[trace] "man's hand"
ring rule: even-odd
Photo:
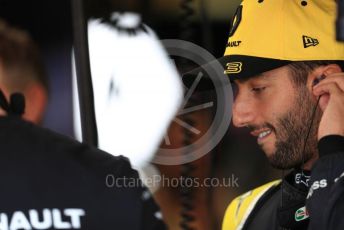
[[[344,73],[336,73],[328,76],[313,88],[313,93],[316,97],[321,96],[319,103],[320,108],[324,112],[320,122],[318,133],[318,140],[325,136],[330,135],[339,135],[344,136]]]

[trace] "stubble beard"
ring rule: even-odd
[[[275,149],[276,149],[275,153],[269,156],[269,161],[272,166],[279,169],[288,169],[300,167],[305,163],[314,157],[314,155],[318,153],[317,146],[317,133],[319,124],[321,117],[321,113],[319,109],[316,112],[306,145],[305,144],[306,138],[308,134],[311,123],[313,113],[316,103],[308,91],[306,87],[302,89],[298,89],[298,93],[291,110],[284,115],[284,116],[277,119],[277,123],[274,127],[276,138]]]

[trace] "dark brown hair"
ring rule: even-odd
[[[41,84],[48,92],[48,84],[46,74],[38,48],[36,45],[27,33],[18,29],[13,28],[9,26],[3,21],[0,18],[0,64],[1,64],[6,76],[1,79],[4,84],[11,90],[15,90],[22,89],[27,83],[31,81],[35,81]]]
[[[340,66],[343,71],[344,63],[343,61],[296,61],[298,62],[293,62],[290,64],[288,66],[291,72],[291,79],[292,81],[297,87],[302,86],[306,86],[307,82],[307,78],[309,74],[310,73],[316,68],[321,66],[325,66],[331,64],[336,64]]]

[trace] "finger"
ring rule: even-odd
[[[342,90],[336,82],[331,81],[329,82],[321,82],[321,85],[320,83],[316,86],[313,89],[313,94],[316,96],[320,96],[327,93],[331,95],[336,95],[343,96],[344,92],[344,90]]]
[[[341,90],[344,91],[344,73],[336,73],[334,74],[333,74],[326,76],[326,78],[322,80],[315,86],[313,87],[317,87],[320,86],[324,84],[331,83],[336,83]]]
[[[330,98],[329,94],[322,94],[324,95],[320,96],[319,102],[319,106],[322,111],[326,111],[325,110],[328,104]]]
[[[332,77],[333,76],[334,77],[339,76],[343,76],[344,78],[344,72],[335,72],[337,73],[332,73],[326,76],[328,77]]]

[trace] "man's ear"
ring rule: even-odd
[[[332,74],[337,73],[343,72],[343,71],[339,65],[337,64],[331,64],[327,65],[322,68],[325,68],[321,71],[323,71],[323,74],[325,77]]]
[[[37,83],[32,83],[26,88],[24,93],[25,99],[25,112],[23,116],[23,118],[34,123],[39,124],[42,120],[46,107],[48,99],[47,92],[46,90],[41,84]]]
[[[328,76],[332,74],[337,73],[343,72],[340,66],[336,64],[328,64],[330,65],[322,66],[321,66],[315,69],[313,73],[309,75],[308,84],[311,90],[317,83]]]

